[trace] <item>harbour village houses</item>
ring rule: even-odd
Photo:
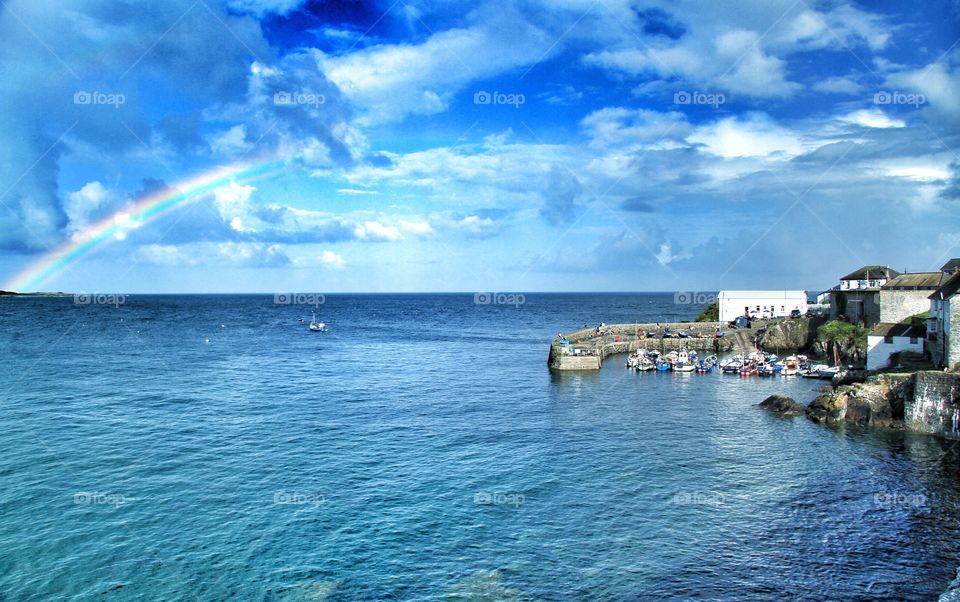
[[[841,278],[839,285],[829,290],[831,303],[831,318],[844,317],[849,321],[872,327],[868,335],[867,369],[876,369],[889,367],[893,353],[909,352],[925,355],[937,368],[953,368],[960,362],[960,259],[952,259],[935,272],[900,273],[887,266],[865,266]]]

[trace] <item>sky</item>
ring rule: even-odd
[[[779,288],[823,290],[860,265],[886,264],[900,271],[933,271],[960,249],[960,0],[850,2],[803,0],[662,1],[658,0],[485,0],[473,1],[171,0],[147,3],[121,0],[0,0],[0,275],[0,289],[150,293],[155,292],[702,291]]]

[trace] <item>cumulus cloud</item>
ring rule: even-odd
[[[397,120],[409,114],[430,115],[446,110],[456,94],[462,92],[468,83],[534,62],[550,50],[555,37],[527,20],[523,14],[508,7],[484,6],[471,12],[472,25],[435,32],[420,43],[379,44],[340,56],[320,55],[320,66],[346,97],[362,109],[362,124],[372,124]]]
[[[317,258],[320,264],[331,268],[340,269],[346,266],[346,262],[342,256],[330,250],[323,250]]]
[[[361,240],[380,241],[397,241],[402,240],[403,236],[396,226],[386,225],[376,221],[367,221],[356,225],[354,229],[354,233],[357,239]]]

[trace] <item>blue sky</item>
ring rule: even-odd
[[[214,168],[260,157],[281,157],[288,168],[259,180],[234,182],[153,222],[139,223],[42,284],[45,290],[142,292],[715,290],[725,288],[824,288],[862,264],[889,264],[898,270],[929,271],[960,252],[960,1],[937,0],[921,3],[763,0],[716,2],[582,0],[494,2],[327,2],[316,0],[171,0],[155,3],[94,0],[55,2],[3,0],[0,9],[4,95],[0,95],[0,273],[4,281],[106,217],[123,212],[142,195]],[[101,92],[94,102],[76,101],[82,92]]]

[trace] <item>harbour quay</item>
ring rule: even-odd
[[[570,332],[558,334],[551,343],[547,362],[550,369],[561,371],[584,370],[599,370],[606,356],[617,354],[630,353],[642,347],[665,352],[683,349],[714,353],[739,353],[755,350],[754,341],[758,328],[754,327],[731,329],[726,322],[681,322],[669,323],[648,323],[606,324],[602,327],[584,328]],[[687,334],[683,339],[675,337],[680,332]],[[663,337],[664,332],[672,333],[673,337]],[[715,336],[718,331],[724,336]]]

